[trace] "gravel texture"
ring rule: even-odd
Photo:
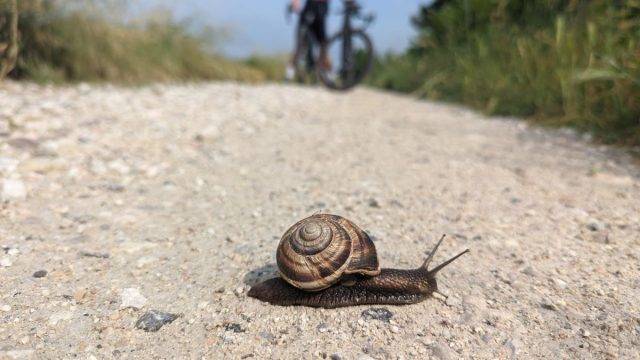
[[[275,85],[247,86],[228,83],[193,85],[158,85],[136,88],[85,85],[52,87],[7,82],[0,87],[0,245],[0,359],[205,358],[383,359],[534,358],[640,358],[640,169],[636,161],[616,149],[597,146],[569,132],[530,128],[525,122],[484,117],[464,109],[363,89],[342,95],[318,89]],[[440,290],[450,297],[404,307],[380,306],[325,310],[269,306],[245,295],[252,283],[275,275],[274,254],[280,235],[294,222],[320,210],[349,218],[373,235],[383,267],[409,268],[420,264],[441,233],[449,234],[434,262],[438,262],[467,247],[473,251],[439,274]],[[181,316],[154,332],[136,329],[137,320],[154,309]]]

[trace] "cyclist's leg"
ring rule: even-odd
[[[327,50],[327,42],[326,25],[328,13],[328,1],[314,1],[315,5],[315,15],[314,20],[311,27],[317,40],[320,45],[320,64],[325,70],[331,67],[330,61],[328,57]]]

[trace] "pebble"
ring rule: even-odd
[[[333,360],[341,360],[343,359],[342,356],[336,353],[335,353],[331,355],[330,354],[330,359]]]
[[[593,219],[589,221],[587,225],[587,229],[594,232],[603,230],[605,227],[605,225],[601,222],[597,220],[593,220]]]
[[[393,313],[387,309],[385,308],[370,308],[363,311],[362,310],[361,316],[366,319],[369,320],[371,319],[378,320],[386,322],[389,322],[392,317],[393,317]]]
[[[3,199],[10,200],[14,199],[19,200],[26,198],[27,194],[27,190],[25,184],[21,180],[17,179],[4,179],[2,186],[2,190],[1,194]]]
[[[563,290],[567,288],[568,284],[564,281],[560,279],[556,278],[554,278],[553,281],[558,288]]]
[[[19,350],[13,350],[1,351],[0,349],[0,359],[6,359],[17,360],[26,359],[24,360],[30,359],[34,359],[35,351],[36,350],[30,349],[23,349]]]
[[[390,331],[395,334],[398,334],[400,331],[399,327],[394,325],[390,327]]]
[[[143,330],[147,332],[156,332],[166,324],[170,323],[177,319],[179,316],[175,314],[168,313],[156,310],[150,310],[141,316],[136,322],[135,327],[139,329]]]
[[[317,329],[318,332],[323,333],[327,332],[329,329],[328,325],[326,323],[322,323],[318,325],[316,329]]]
[[[100,258],[104,259],[108,259],[110,256],[110,254],[106,253],[89,252],[85,251],[81,251],[80,254],[80,256],[87,257]]]
[[[60,321],[64,321],[71,320],[73,317],[73,313],[70,311],[60,311],[62,312],[55,313],[50,316],[48,321],[50,325],[54,326],[58,324]]]
[[[260,338],[269,341],[273,341],[277,338],[274,335],[269,332],[265,331],[261,331],[259,334]]]
[[[74,292],[73,297],[77,304],[78,303],[82,303],[89,293],[89,292],[87,289],[81,288]]]
[[[373,208],[380,208],[380,204],[378,202],[375,198],[370,198],[368,202],[368,205]]]
[[[115,171],[122,175],[126,175],[130,173],[131,172],[131,168],[125,163],[121,160],[114,160],[107,164],[110,169]]]
[[[504,344],[507,348],[511,350],[512,356],[512,357],[516,357],[520,351],[520,341],[516,339],[507,339],[504,343]]]
[[[158,258],[151,256],[146,256],[139,258],[136,262],[136,267],[138,268],[142,268],[147,266],[148,265],[158,261]]]
[[[123,192],[125,191],[125,187],[123,185],[114,183],[109,183],[105,185],[105,189],[112,192]]]
[[[225,330],[226,331],[230,331],[236,333],[242,333],[246,331],[240,324],[236,323],[225,323],[223,326]]]
[[[206,308],[209,304],[209,302],[205,301],[198,303],[197,307],[201,310]]]
[[[11,260],[9,258],[5,257],[5,258],[0,259],[0,266],[3,267],[11,267],[13,264]]]
[[[33,275],[34,278],[42,278],[46,276],[47,275],[47,271],[45,270],[39,270],[33,273]]]
[[[435,358],[443,360],[448,360],[452,358],[452,356],[451,351],[447,345],[441,344],[434,344],[429,347],[432,353],[432,354]]]
[[[5,305],[1,305],[0,307],[0,311],[7,312],[9,312],[11,310],[11,306],[6,304]]]
[[[19,163],[20,163],[19,160],[12,158],[4,157],[0,157],[0,173],[13,173],[16,169]]]
[[[529,266],[528,266],[522,270],[522,274],[523,273],[534,278],[537,274],[533,267]]]
[[[447,297],[445,300],[446,305],[452,307],[458,307],[458,308],[462,307],[462,299],[454,295]]]
[[[233,343],[233,341],[235,340],[235,336],[234,338],[233,333],[226,332],[221,335],[221,339],[222,339],[224,343]]]
[[[125,288],[121,294],[121,308],[128,308],[130,307],[136,309],[140,309],[144,307],[147,302],[147,298],[144,297],[137,288]]]

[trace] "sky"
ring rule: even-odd
[[[285,17],[286,0],[184,0],[180,1],[160,0],[139,0],[136,6],[136,11],[143,12],[158,6],[169,9],[177,19],[189,18],[198,23],[224,29],[225,39],[217,50],[230,57],[244,57],[257,53],[270,55],[290,52],[293,41],[294,20],[287,24]],[[417,12],[419,5],[428,4],[432,0],[360,0],[365,12],[373,12],[376,16],[376,21],[370,26],[369,31],[379,52],[400,52],[408,46],[414,34],[409,18]],[[340,17],[336,12],[342,6],[341,1],[331,0],[330,29],[336,29],[340,24]]]

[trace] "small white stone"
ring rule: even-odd
[[[137,268],[142,268],[147,266],[148,265],[158,261],[159,260],[155,257],[151,256],[144,256],[140,258],[139,258],[136,263]]]
[[[147,301],[147,300],[140,292],[137,288],[124,288],[121,294],[121,308],[128,308],[130,307],[136,309],[140,309],[144,307]]]
[[[390,331],[395,334],[399,333],[400,331],[399,327],[394,325],[390,327]]]
[[[96,174],[102,174],[106,173],[107,169],[107,168],[103,161],[102,161],[98,159],[92,159],[90,165],[90,171]]]
[[[206,301],[203,301],[198,304],[198,309],[204,309],[210,304]]]
[[[323,323],[317,326],[317,328],[318,332],[323,333],[327,332],[329,329],[328,325],[324,323]]]
[[[12,261],[8,258],[7,257],[0,259],[0,266],[3,267],[9,267],[13,265]]]
[[[7,312],[9,312],[11,310],[11,306],[7,304],[3,305],[0,306],[0,311]]]
[[[21,350],[16,350],[0,351],[0,358],[3,359],[16,359],[14,360],[23,359],[30,359],[34,358],[35,350],[31,349],[25,349]]]
[[[213,138],[218,137],[220,133],[220,129],[215,125],[209,125],[201,131],[200,135],[204,138],[212,139]]]
[[[4,157],[0,157],[0,173],[4,172],[5,173],[13,173],[16,169],[19,163],[20,163],[19,160],[12,158]]]
[[[10,248],[7,252],[8,255],[14,256],[19,254],[20,253],[19,249],[15,248]]]
[[[553,280],[555,284],[556,284],[558,288],[563,289],[563,290],[567,288],[567,283],[561,279],[555,278]]]
[[[27,190],[25,185],[22,180],[16,179],[4,179],[2,186],[2,198],[8,200],[14,199],[18,200],[26,198],[27,194]]]
[[[235,289],[235,294],[239,296],[243,294],[244,290],[244,287],[241,286]]]
[[[73,313],[70,311],[63,311],[53,314],[49,317],[49,325],[55,326],[56,325],[61,321],[65,321],[70,320],[73,318]]]
[[[110,169],[115,171],[122,175],[126,175],[130,173],[131,169],[126,163],[121,160],[114,160],[109,163],[108,166]]]

